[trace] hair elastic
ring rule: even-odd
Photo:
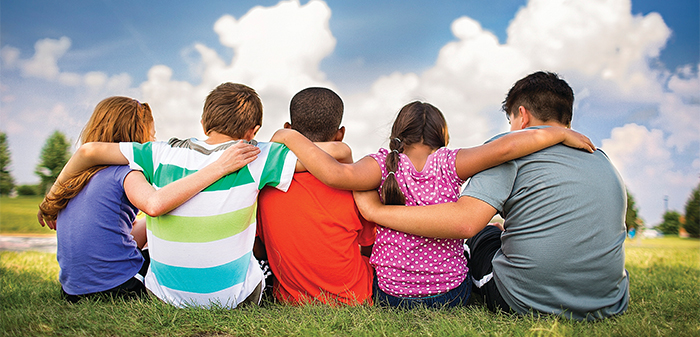
[[[400,139],[397,137],[394,138],[394,139],[401,143],[402,142],[401,139]]]
[[[387,179],[389,175],[394,175],[395,177],[395,172],[394,171],[390,171],[387,176]]]
[[[397,149],[396,149],[394,149],[391,151],[397,153],[398,156],[399,152]]]

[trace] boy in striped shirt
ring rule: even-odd
[[[247,142],[261,149],[257,159],[235,172],[223,177],[167,214],[147,218],[147,235],[151,261],[145,281],[146,287],[161,300],[179,307],[188,306],[234,308],[242,304],[254,303],[259,304],[264,286],[263,274],[252,252],[256,228],[257,194],[266,185],[285,191],[290,186],[297,159],[284,145],[278,143],[256,142],[253,138],[262,125],[262,104],[256,92],[243,84],[223,83],[212,91],[206,99],[201,121],[207,140],[200,140],[193,138],[182,140],[174,138],[167,142],[131,143],[120,143],[116,152],[111,148],[98,154],[93,160],[114,164],[114,158],[126,159],[131,168],[142,172],[148,182],[157,189],[197,171],[218,159],[223,151],[237,142]]]

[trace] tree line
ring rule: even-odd
[[[22,185],[16,186],[9,169],[11,163],[10,152],[5,132],[0,132],[0,195],[5,196],[15,193],[19,195],[44,195],[55,181],[63,167],[70,158],[70,143],[64,134],[59,131],[54,131],[47,140],[41,151],[39,161],[34,172],[40,179],[40,183],[36,185]],[[686,202],[684,215],[674,210],[667,210],[663,216],[663,222],[653,227],[666,235],[677,235],[682,228],[692,237],[696,238],[700,237],[700,183],[693,190]],[[637,231],[643,224],[638,215],[638,210],[634,198],[628,188],[627,201],[627,211],[625,221],[628,231]]]

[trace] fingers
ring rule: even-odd
[[[40,210],[37,214],[37,218],[39,223],[43,228],[44,226],[45,228],[46,224],[44,221],[43,214]]]
[[[56,221],[54,220],[45,220],[42,212],[41,210],[37,213],[37,217],[38,221],[42,227],[47,227],[53,230],[56,230]]]
[[[230,173],[236,171],[255,160],[260,152],[258,147],[242,142],[238,142],[226,149],[217,162],[223,167],[225,173]]]

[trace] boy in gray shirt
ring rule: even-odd
[[[623,181],[602,150],[589,154],[560,144],[476,174],[471,179],[458,202],[423,207],[383,206],[375,195],[356,193],[356,202],[366,219],[394,229],[418,235],[467,239],[470,273],[474,280],[474,293],[482,296],[490,310],[514,311],[520,314],[535,313],[555,314],[578,320],[589,320],[609,317],[626,311],[629,300],[629,280],[624,264],[626,194]],[[573,90],[553,73],[537,72],[518,81],[509,92],[503,106],[513,131],[531,127],[570,126],[573,106]],[[486,225],[497,212],[503,216],[505,230]]]

